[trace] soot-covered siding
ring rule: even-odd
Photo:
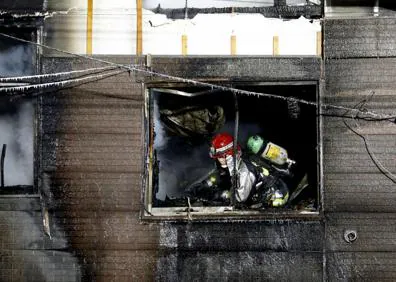
[[[305,221],[283,220],[278,221],[274,220],[246,222],[242,221],[224,222],[213,222],[165,223],[160,225],[160,252],[157,264],[156,280],[161,281],[183,281],[213,279],[217,279],[221,281],[233,280],[237,281],[258,279],[267,281],[278,280],[317,281],[323,278],[323,258],[322,254],[323,226],[320,218]],[[321,72],[320,59],[316,58],[280,58],[258,57],[232,58],[228,57],[212,58],[203,57],[185,58],[170,58],[152,57],[152,69],[157,72],[178,76],[211,81],[255,81],[319,81]],[[153,83],[156,79],[152,77],[148,82]]]
[[[363,280],[394,280],[396,259],[394,218],[395,184],[376,169],[366,152],[362,139],[349,130],[339,117],[324,117],[323,136],[324,217],[312,220],[270,220],[243,222],[142,223],[139,217],[141,209],[141,176],[143,164],[142,115],[143,99],[141,82],[152,83],[164,79],[127,73],[104,80],[40,97],[41,133],[39,137],[39,182],[43,197],[41,203],[39,197],[0,199],[1,247],[1,280],[8,281],[137,281],[240,280],[338,281]],[[351,42],[359,42],[354,49],[369,50],[368,53],[350,53],[342,41],[332,45],[332,37],[341,23],[351,31],[357,20],[325,20],[325,58],[323,67],[319,58],[222,57],[218,58],[152,57],[152,70],[178,76],[216,81],[222,80],[269,81],[321,81],[322,102],[352,107],[366,98],[365,108],[380,113],[395,112],[394,58],[376,57],[386,45],[365,43],[362,36],[349,35]],[[394,151],[396,133],[394,124],[345,119],[350,125],[368,138],[371,150],[389,170],[396,171]],[[43,58],[42,68],[45,73],[89,68],[100,65],[82,58]],[[49,209],[51,238],[42,231],[42,205]],[[344,241],[344,233],[349,230],[357,231],[358,239],[352,243]],[[131,57],[109,57],[108,60],[127,64],[131,63]]]
[[[143,149],[142,134],[142,108],[143,104],[142,85],[135,81],[152,83],[162,79],[152,76],[145,76],[126,73],[109,79],[43,96],[42,101],[42,127],[43,153],[41,171],[50,187],[43,187],[47,192],[46,204],[50,207],[51,218],[63,232],[69,246],[78,259],[83,277],[87,279],[95,278],[100,281],[113,281],[141,279],[149,281],[153,279],[164,280],[190,280],[199,277],[229,277],[241,278],[247,273],[251,276],[272,279],[297,276],[314,280],[323,275],[322,267],[323,261],[321,253],[323,233],[320,219],[309,221],[266,221],[222,223],[216,222],[182,224],[164,223],[142,224],[139,219],[141,207],[141,181]],[[320,60],[311,58],[169,58],[153,57],[151,70],[175,75],[201,79],[276,81],[302,80],[318,81],[320,76]],[[80,59],[62,58],[44,58],[43,72],[88,68],[96,65]],[[125,57],[107,59],[128,64],[131,58]],[[309,274],[296,274],[299,268],[310,269]],[[205,267],[211,261],[218,264],[218,268]],[[249,258],[251,263],[246,265],[239,262],[243,258]],[[180,271],[173,273],[175,264]],[[280,264],[284,271],[276,270]],[[262,263],[263,259],[274,263]]]
[[[396,278],[395,266],[396,254],[393,242],[396,236],[394,225],[396,195],[395,190],[395,183],[382,174],[374,164],[367,152],[363,139],[348,129],[340,118],[324,117],[324,183],[326,215],[325,219],[326,273],[330,281],[372,280],[379,281],[392,280]],[[381,114],[391,114],[396,112],[395,75],[395,49],[392,45],[396,23],[392,18],[361,19],[324,20],[325,76],[324,101],[348,107],[358,107],[366,100],[363,108]],[[383,121],[379,122],[344,119],[352,128],[366,138],[370,152],[391,172],[396,172],[396,157],[395,152],[396,128],[394,123]],[[358,237],[354,243],[347,243],[344,239],[344,233],[349,230],[355,231]]]
[[[47,184],[42,187],[46,192],[45,204],[50,207],[51,218],[63,231],[68,247],[77,256],[82,275],[80,279],[87,281],[125,281],[134,280],[151,281],[154,273],[158,243],[158,225],[141,225],[139,218],[141,193],[142,147],[142,91],[141,84],[135,82],[134,76],[126,72],[124,74],[74,88],[42,96],[42,161],[41,173],[47,177]],[[55,72],[82,69],[98,66],[99,64],[84,60],[68,58],[43,58],[43,72]],[[128,58],[111,57],[110,61],[128,64]]]
[[[323,26],[325,41],[324,50],[326,58],[345,58],[352,57],[356,58],[373,57],[390,57],[395,56],[396,52],[395,42],[396,20],[394,17],[377,18],[373,17],[372,18],[350,19],[340,19],[334,20],[326,19]]]

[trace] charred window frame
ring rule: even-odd
[[[146,85],[145,92],[144,138],[145,144],[143,187],[143,198],[144,206],[142,213],[142,219],[158,219],[193,218],[197,219],[224,218],[273,218],[273,216],[298,218],[313,217],[319,216],[322,210],[321,201],[321,119],[319,113],[319,108],[312,104],[319,104],[319,85],[317,81],[293,81],[289,82],[253,82],[225,84],[225,86],[260,93],[271,93],[277,95],[311,101],[311,105],[273,98],[233,94],[229,92],[203,88],[179,83],[153,84]],[[158,142],[166,142],[155,140],[162,138],[160,131],[166,130],[159,119],[159,101],[163,95],[162,101],[166,101],[167,106],[179,103],[179,97],[191,95],[180,100],[188,101],[192,96],[200,96],[207,105],[221,101],[226,121],[221,127],[217,127],[213,132],[217,133],[227,131],[233,135],[235,134],[235,121],[227,122],[231,116],[235,116],[235,97],[237,98],[239,110],[238,143],[245,149],[248,136],[263,132],[264,123],[269,129],[266,133],[265,138],[285,148],[292,158],[296,157],[301,162],[308,155],[309,164],[305,160],[301,168],[309,170],[310,197],[314,198],[313,208],[297,210],[297,204],[283,208],[271,208],[263,210],[247,209],[237,209],[234,204],[220,205],[192,205],[185,198],[175,204],[166,205],[168,199],[175,200],[181,195],[176,191],[165,191],[169,194],[157,196],[163,192],[156,183],[161,181],[157,178],[163,173],[168,177],[172,178],[170,166],[175,159],[168,159],[166,154],[158,154]],[[193,173],[193,167],[197,162],[204,165],[195,169],[205,174],[205,169],[214,162],[209,156],[209,140],[208,136],[198,141],[193,138],[174,136],[174,131],[171,135],[171,147],[177,151],[178,160],[184,159],[179,153],[186,148],[191,150],[191,146],[199,146],[201,150],[192,156],[196,163],[191,165],[181,162],[184,172]],[[176,177],[176,179],[162,179],[161,182],[170,183],[177,183],[180,179],[195,182],[198,177]],[[256,113],[266,112],[266,114],[250,125]],[[298,200],[304,199],[303,193],[295,193],[293,197]],[[195,143],[186,147],[182,145],[184,141]],[[283,115],[280,121],[270,117],[273,113],[274,117]],[[299,183],[295,182],[294,192],[298,190]],[[168,172],[159,172],[166,167]],[[264,110],[260,112],[260,106],[265,106]],[[183,136],[187,132],[177,132]],[[161,108],[162,115],[167,111]],[[307,140],[307,144],[298,145]],[[298,142],[294,142],[295,138],[299,138]],[[304,139],[304,134],[309,136]]]
[[[0,197],[11,196],[38,195],[38,182],[37,141],[39,104],[37,98],[15,95],[11,96],[0,96],[0,122],[4,131],[0,136]],[[0,45],[1,58],[0,63],[1,73],[1,77],[14,76],[32,75],[38,72],[40,66],[39,61],[38,47],[27,43],[20,42],[6,38],[2,38]],[[0,30],[0,32],[11,35],[16,37],[35,42],[40,35],[40,29],[34,26],[20,27],[22,26],[3,26]],[[1,84],[7,87],[11,86],[24,85],[29,82],[19,82],[15,83]]]

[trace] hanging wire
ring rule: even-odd
[[[361,134],[355,130],[343,119],[343,122],[346,127],[352,132],[358,136],[363,140],[367,154],[368,154],[371,160],[380,172],[384,175],[394,183],[396,184],[396,175],[394,174],[381,163],[377,158],[371,151],[368,140],[367,139],[363,134]],[[375,93],[374,91],[373,91],[368,98],[366,98],[361,101],[354,106],[354,108],[360,107],[359,108],[359,110],[362,110],[366,103],[371,100]],[[357,122],[356,123],[358,126]]]
[[[396,175],[394,174],[381,163],[371,151],[369,144],[366,137],[355,130],[344,120],[343,122],[347,128],[362,139],[364,143],[367,153],[374,164],[380,172],[394,183],[396,184]]]
[[[37,46],[57,51],[63,53],[111,65],[126,69],[130,71],[138,72],[167,79],[197,86],[201,86],[224,91],[228,91],[236,94],[252,96],[256,96],[279,99],[286,101],[291,101],[323,108],[326,109],[334,109],[350,111],[355,115],[359,113],[363,115],[377,119],[394,119],[395,115],[394,114],[390,115],[380,114],[370,111],[361,111],[359,109],[322,103],[319,106],[317,102],[309,101],[292,97],[287,97],[274,94],[256,92],[238,89],[230,87],[203,82],[196,80],[179,77],[153,71],[147,69],[137,68],[136,65],[124,65],[101,59],[95,58],[89,56],[77,54],[62,50],[57,48],[26,40],[2,33],[0,35],[9,38],[23,42],[33,44]]]
[[[55,78],[74,75],[88,74],[111,70],[112,70],[118,67],[113,66],[112,67],[108,66],[110,67],[93,68],[82,70],[71,71],[65,72],[53,73],[37,75],[22,76],[16,77],[1,77],[0,79],[0,83],[7,82],[24,82],[32,80],[34,81],[37,80],[44,78]]]
[[[86,55],[78,54],[53,47],[42,44],[35,42],[23,39],[13,36],[4,33],[0,33],[1,36],[12,39],[22,42],[31,44],[51,50],[53,50],[61,53],[70,55],[76,57],[82,58],[106,64],[108,64],[119,67],[126,67],[123,65],[119,64],[97,58],[94,58],[90,56]]]
[[[113,76],[126,72],[125,70],[121,70],[103,74],[98,74],[85,77],[81,78],[65,80],[57,82],[43,83],[31,85],[24,86],[8,87],[0,88],[0,93],[3,92],[10,95],[15,95],[15,93],[24,92],[31,90],[41,90],[56,87],[65,88],[82,84],[93,81],[99,80]]]

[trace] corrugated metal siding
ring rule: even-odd
[[[395,253],[385,252],[360,252],[358,253],[350,252],[327,253],[327,273],[331,273],[331,275],[328,279],[328,281],[394,281],[396,275],[395,271],[396,267],[395,266],[396,260]]]
[[[273,281],[278,280],[303,281],[318,281],[322,279],[323,258],[322,254],[323,226],[319,218],[313,221],[285,221],[221,222],[216,222],[181,224],[163,224],[160,228],[160,244],[161,250],[156,277],[157,281],[176,281],[209,280],[216,279],[220,281],[248,281],[257,280]],[[297,81],[302,80],[319,81],[321,72],[319,58],[305,58],[233,57],[213,58],[202,57],[184,58],[152,57],[152,67],[154,71],[167,74],[198,79],[207,79],[215,81]],[[162,79],[151,78],[151,82]]]
[[[78,255],[85,280],[108,281],[152,280],[157,256],[159,230],[157,225],[141,224],[139,217],[141,205],[142,135],[142,87],[129,74],[125,73],[111,78],[60,92],[43,98],[43,119],[42,138],[43,158],[42,171],[48,174],[51,180],[51,192],[53,196],[52,217],[63,230],[65,238],[70,246]],[[98,65],[87,60],[64,58],[44,60],[43,66],[44,72],[82,69]],[[126,64],[130,63],[130,58],[124,57],[121,62]],[[112,56],[111,61],[120,62],[119,58]]]
[[[326,250],[326,271],[329,281],[394,281],[396,277],[394,269],[395,253],[394,242],[396,234],[394,224],[396,198],[394,182],[384,176],[373,163],[366,150],[363,140],[346,127],[341,118],[325,117],[324,122],[324,182],[326,218],[325,222]],[[373,18],[365,19],[325,20],[324,25],[326,91],[324,101],[343,106],[354,107],[366,98],[365,109],[382,114],[391,114],[396,112],[396,95],[394,91],[396,84],[394,78],[396,73],[395,58],[385,56],[395,56],[394,37],[396,22],[391,18]],[[373,122],[349,119],[344,120],[368,140],[370,150],[385,167],[394,173],[396,172],[396,125],[389,122]],[[355,230],[358,236],[356,242],[348,243],[343,239],[345,230]],[[345,110],[337,112],[345,115]]]
[[[168,253],[159,259],[159,274],[156,281],[313,281],[322,281],[322,255],[318,253],[275,252],[269,251],[252,252],[248,251],[240,252],[228,252],[224,251],[204,252],[190,252],[178,251],[180,252]]]
[[[43,97],[42,171],[51,181],[50,196],[47,200],[52,208],[51,216],[62,229],[65,240],[78,255],[84,277],[94,277],[99,281],[135,280],[130,271],[135,268],[136,279],[151,280],[182,280],[204,275],[208,277],[244,277],[253,267],[257,272],[250,277],[259,277],[270,271],[266,277],[273,279],[284,277],[306,277],[303,273],[295,274],[303,264],[311,270],[309,276],[313,282],[322,276],[322,225],[321,220],[296,222],[210,223],[194,223],[190,226],[167,224],[142,224],[139,220],[141,205],[142,139],[142,104],[143,100],[141,84],[135,82],[143,79],[147,82],[164,81],[160,78],[126,74]],[[320,60],[311,58],[185,58],[153,57],[152,66],[154,71],[180,76],[204,79],[276,81],[305,80],[320,80]],[[82,59],[49,58],[44,61],[44,72],[87,68],[93,66]],[[251,264],[239,267],[239,275],[233,274],[234,263],[245,257],[251,258]],[[209,267],[204,274],[197,265],[206,268],[206,262],[212,262],[223,266],[216,272]],[[108,60],[129,63],[132,59],[112,57]],[[276,263],[289,266],[282,271],[276,270]],[[172,267],[176,264],[185,271],[174,273]],[[105,253],[112,265],[99,257]],[[272,264],[261,262],[273,260]]]
[[[142,142],[142,85],[136,81],[154,82],[164,79],[126,74],[106,80],[42,96],[39,172],[41,188],[44,193],[43,202],[50,210],[51,240],[38,227],[42,220],[38,198],[1,199],[0,203],[1,233],[1,266],[0,279],[7,281],[33,280],[40,281],[79,281],[192,280],[196,278],[226,280],[269,280],[320,281],[324,277],[326,281],[395,280],[395,201],[394,184],[377,170],[368,156],[361,139],[345,127],[340,117],[324,117],[323,143],[325,221],[291,221],[213,222],[185,224],[167,223],[142,224],[139,219],[141,204]],[[376,92],[366,105],[367,109],[382,113],[395,113],[395,58],[376,58],[393,52],[383,40],[392,37],[393,23],[391,19],[362,19],[363,27],[359,27],[359,20],[325,20],[324,102],[351,107]],[[300,80],[321,80],[321,60],[317,58],[273,58],[259,57],[187,58],[153,57],[153,70],[179,76],[206,79],[281,81]],[[395,171],[395,124],[357,121],[348,119],[349,124],[369,138],[372,151],[391,171]],[[48,72],[82,69],[97,65],[84,59],[60,58],[44,58],[43,71]],[[364,29],[369,29],[367,22],[374,21],[374,28],[383,28],[375,44],[371,42],[376,35],[369,33],[365,42]],[[348,243],[343,239],[345,230],[355,230],[359,238],[353,243]],[[110,60],[129,64],[132,58],[111,56]],[[345,43],[337,38],[343,36],[351,45]]]
[[[203,56],[185,57],[164,57],[156,56],[152,58],[153,70],[160,73],[164,73],[187,78],[214,79],[239,80],[282,81],[305,80],[319,80],[320,76],[320,59],[311,57],[239,57],[217,57],[211,58]]]
[[[396,56],[395,38],[394,36],[396,29],[396,20],[394,17],[380,18],[371,17],[373,18],[369,18],[334,20],[326,19],[324,22],[325,46],[324,45],[325,55],[328,58],[369,57],[379,57]]]

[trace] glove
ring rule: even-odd
[[[274,207],[280,207],[284,206],[287,202],[289,197],[289,194],[288,193],[284,194],[280,191],[278,190],[276,190],[273,194],[271,198],[273,208]]]

